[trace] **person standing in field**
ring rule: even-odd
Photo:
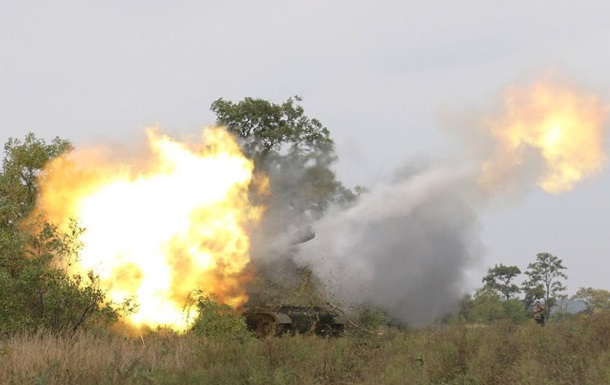
[[[534,319],[537,324],[543,327],[545,323],[545,319],[544,308],[540,302],[539,300],[536,300],[534,304],[533,309]]]

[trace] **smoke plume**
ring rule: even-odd
[[[426,170],[396,182],[377,187],[361,198],[357,205],[345,211],[331,213],[315,225],[317,233],[316,240],[302,246],[298,263],[309,264],[327,286],[332,296],[345,303],[364,303],[382,307],[392,316],[414,325],[422,325],[440,314],[453,310],[464,287],[465,270],[480,259],[482,250],[478,237],[477,213],[473,201],[475,192],[471,189],[475,175],[467,172],[443,168]]]

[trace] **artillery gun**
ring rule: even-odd
[[[345,329],[345,318],[329,308],[318,306],[298,306],[285,304],[276,306],[263,305],[258,294],[251,292],[249,301],[243,314],[248,328],[258,336],[277,336],[286,334],[311,333],[322,336],[341,336]],[[315,233],[311,227],[307,226],[289,236],[287,244],[291,246],[309,241],[315,237]]]

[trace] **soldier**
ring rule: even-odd
[[[536,323],[541,326],[544,326],[545,322],[545,319],[544,308],[541,304],[539,300],[536,300],[533,309],[534,318]]]

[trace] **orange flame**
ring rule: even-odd
[[[488,122],[488,126],[497,143],[496,153],[492,160],[485,164],[481,181],[488,190],[496,190],[507,187],[516,171],[522,172],[526,164],[527,149],[535,149],[543,163],[537,183],[543,190],[554,194],[571,190],[580,180],[599,171],[604,164],[606,157],[603,146],[606,109],[596,97],[568,86],[541,82],[527,88],[511,87],[506,93],[504,103],[505,113],[503,118]]]
[[[135,298],[139,310],[129,318],[134,325],[155,327],[161,325],[183,331],[188,325],[183,309],[189,295],[195,288],[214,295],[223,302],[236,307],[244,304],[247,299],[243,286],[248,277],[244,270],[249,262],[249,239],[243,227],[258,220],[262,212],[262,208],[251,206],[248,199],[248,186],[252,177],[253,163],[244,157],[231,135],[221,128],[208,128],[203,131],[203,142],[199,149],[173,140],[152,130],[147,130],[149,150],[147,156],[121,163],[108,149],[93,149],[78,151],[56,159],[47,166],[42,180],[38,211],[44,213],[50,221],[63,225],[75,217],[86,230],[82,239],[84,246],[79,263],[71,267],[71,273],[84,273],[92,269],[109,289],[108,299],[119,302],[130,297]]]

